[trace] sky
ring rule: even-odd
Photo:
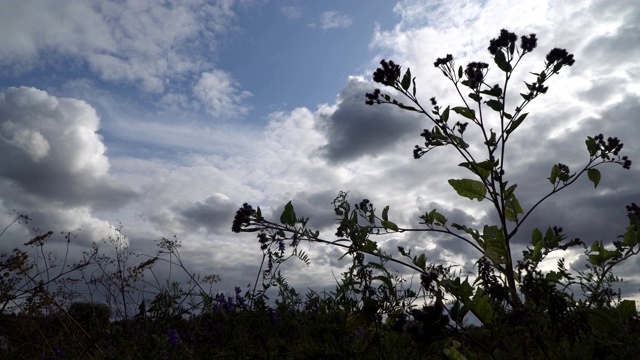
[[[336,226],[331,202],[340,191],[349,191],[350,200],[370,199],[377,209],[390,205],[389,219],[404,227],[419,227],[419,215],[435,207],[452,221],[476,225],[497,222],[488,204],[458,197],[446,179],[468,177],[451,148],[437,149],[418,161],[411,156],[422,129],[431,127],[427,119],[389,106],[365,106],[365,94],[380,86],[370,80],[381,59],[392,59],[416,76],[419,100],[426,105],[434,95],[442,106],[460,104],[453,87],[433,65],[435,59],[452,53],[458,65],[477,60],[493,64],[486,47],[503,27],[519,35],[538,34],[538,49],[524,58],[511,84],[510,99],[516,99],[528,72],[542,69],[545,53],[557,46],[575,55],[576,63],[548,82],[549,91],[530,105],[530,114],[512,138],[505,160],[509,182],[518,184],[517,196],[526,211],[552,188],[547,179],[552,164],[561,162],[577,170],[589,159],[583,140],[598,133],[621,138],[624,152],[634,163],[629,171],[617,165],[602,166],[602,181],[596,190],[586,177],[537,208],[515,240],[516,253],[529,241],[533,227],[562,226],[569,237],[612,242],[627,226],[625,205],[640,201],[639,143],[640,83],[640,3],[625,1],[517,1],[495,0],[400,1],[202,0],[167,1],[7,0],[0,2],[0,149],[4,158],[0,171],[0,227],[4,228],[20,213],[29,214],[31,222],[11,225],[0,241],[0,251],[10,251],[43,231],[55,231],[46,248],[64,256],[67,243],[62,233],[71,232],[70,258],[109,238],[119,226],[133,252],[153,254],[158,239],[175,237],[183,243],[180,252],[187,268],[202,274],[218,273],[222,292],[254,282],[262,257],[255,234],[235,234],[230,231],[234,213],[245,202],[260,207],[268,218],[277,219],[287,200],[327,239],[333,239]],[[396,254],[398,245],[426,254],[428,261],[453,263],[462,274],[471,273],[479,254],[457,240],[421,233],[407,233],[379,239],[383,249]],[[291,262],[284,267],[284,275],[295,288],[332,289],[348,262],[335,247],[301,244],[313,263]],[[632,259],[620,268],[625,295],[635,297],[640,292],[639,259]],[[563,254],[571,266],[581,270],[586,262],[578,251]],[[488,79],[498,79],[499,70],[492,66]]]

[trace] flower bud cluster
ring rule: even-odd
[[[447,54],[445,58],[437,58],[436,62],[434,62],[434,67],[437,67],[444,66],[453,61],[453,57],[451,54]]]
[[[251,216],[255,216],[256,212],[249,203],[244,203],[242,207],[237,211],[232,224],[232,231],[238,233],[242,231],[242,227],[251,224]]]
[[[546,65],[549,66],[555,63],[565,65],[572,66],[575,62],[573,54],[569,54],[565,49],[558,48],[554,48],[547,54],[546,59]]]
[[[471,62],[466,66],[465,74],[469,82],[469,88],[475,89],[479,87],[482,83],[485,77],[488,70],[489,64],[482,62]]]
[[[421,285],[423,286],[425,290],[429,290],[433,282],[433,281],[437,280],[438,276],[439,275],[435,272],[431,272],[428,274],[422,274],[420,278],[421,278]]]
[[[383,66],[376,70],[373,75],[373,80],[376,82],[384,84],[384,85],[393,87],[399,79],[401,71],[400,69],[400,65],[396,64],[392,61],[383,60],[379,63]]]
[[[379,97],[381,93],[380,89],[375,89],[373,93],[366,93],[365,95],[367,99],[365,102],[368,105],[373,105],[374,103],[379,104],[381,103],[381,99],[380,101]]]
[[[608,154],[613,154],[611,155],[618,156],[623,146],[623,145],[617,137],[608,137],[606,143],[604,140],[604,136],[601,134],[597,134],[594,138],[599,149],[601,153],[600,156],[604,159],[609,160]],[[619,158],[624,169],[630,169],[631,164],[631,160],[629,160],[628,156],[623,156]]]
[[[503,28],[500,33],[499,37],[490,40],[490,45],[488,48],[489,52],[494,56],[499,50],[503,48],[507,49],[513,47],[513,44],[517,41],[517,37],[515,33],[512,33]],[[530,46],[530,42],[528,45]],[[535,47],[535,41],[534,44]]]
[[[373,211],[373,205],[369,200],[365,198],[359,204],[355,204],[355,208],[364,212],[369,212]]]
[[[537,34],[533,33],[528,36],[521,36],[521,48],[523,51],[523,53],[530,52],[537,46],[537,40],[536,35]]]

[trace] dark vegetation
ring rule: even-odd
[[[632,161],[620,154],[623,145],[618,139],[596,134],[586,138],[588,162],[575,173],[562,163],[552,165],[548,179],[552,189],[529,209],[523,209],[516,196],[516,184],[509,184],[505,175],[507,144],[518,127],[527,119],[526,105],[548,92],[547,81],[576,60],[565,49],[551,49],[540,71],[534,74],[513,110],[507,109],[507,84],[521,59],[537,47],[535,34],[520,37],[503,29],[488,47],[495,66],[479,61],[456,67],[452,55],[437,59],[434,65],[454,84],[463,105],[443,108],[433,97],[428,110],[418,101],[415,78],[392,61],[383,61],[372,79],[385,87],[366,94],[366,104],[394,106],[424,115],[431,125],[422,132],[424,143],[413,148],[416,160],[437,148],[452,151],[463,160],[459,165],[471,171],[469,179],[449,179],[449,183],[461,197],[486,202],[501,222],[479,228],[449,222],[436,208],[419,217],[418,228],[402,228],[389,219],[389,206],[379,212],[368,199],[351,204],[341,191],[332,203],[338,220],[334,241],[325,239],[307,226],[308,218],[298,216],[289,202],[277,222],[264,218],[260,209],[245,203],[238,211],[231,229],[235,232],[255,232],[264,258],[254,289],[220,293],[213,289],[219,277],[194,275],[183,265],[177,239],[161,239],[154,255],[132,254],[120,229],[105,244],[108,252],[96,245],[75,264],[52,256],[44,249],[53,232],[39,234],[24,245],[28,248],[0,255],[0,359],[468,359],[640,359],[640,322],[634,301],[624,300],[614,286],[620,279],[613,274],[616,266],[640,252],[640,208],[633,202],[627,206],[629,225],[612,244],[568,238],[559,224],[546,224],[532,233],[529,246],[519,255],[512,250],[512,240],[538,205],[585,176],[597,187],[601,179],[600,167],[615,163],[629,170]],[[290,286],[278,267],[288,259],[299,259],[308,264],[311,259],[297,247],[304,241],[342,248],[352,263],[331,292],[302,294]],[[478,252],[474,278],[462,277],[457,268],[428,262],[427,256],[400,246],[393,254],[384,252],[372,238],[410,231],[444,234],[463,242]],[[549,254],[579,248],[589,260],[586,270],[568,269],[562,258],[554,271],[542,272],[539,265]],[[158,266],[178,269],[190,280],[179,284],[157,279]],[[491,67],[502,77],[501,84],[488,84],[487,75]],[[420,286],[410,286],[406,276],[420,278]],[[388,270],[390,264],[404,269],[402,274]],[[26,215],[17,215],[16,222],[29,221]],[[69,245],[74,235],[64,234]],[[468,322],[472,316],[479,325]]]

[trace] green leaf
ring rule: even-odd
[[[463,74],[463,70],[462,66],[459,66],[458,73],[458,78],[462,78]]]
[[[383,221],[388,221],[388,215],[389,207],[387,204],[383,210],[381,216]]]
[[[517,216],[518,214],[522,214],[523,210],[520,205],[516,197],[513,194],[505,200],[505,218],[510,221],[517,222],[518,217]]]
[[[510,123],[510,124],[506,130],[505,131],[507,134],[508,135],[516,129],[524,120],[527,117],[528,113],[523,113],[525,114],[521,114],[517,119]]]
[[[447,122],[447,121],[449,117],[449,112],[450,108],[448,105],[447,107],[442,113],[440,116],[440,118],[443,122]]]
[[[487,106],[488,106],[494,110],[494,111],[499,112],[503,110],[504,108],[503,104],[500,101],[492,99],[487,101],[486,102]]]
[[[539,262],[542,258],[542,253],[541,251],[544,244],[545,243],[541,241],[536,244],[532,254],[531,259],[536,262]]]
[[[621,318],[626,319],[630,318],[636,315],[637,313],[635,301],[631,300],[622,300],[618,306],[618,310],[620,314]]]
[[[502,95],[502,90],[498,84],[497,83],[494,87],[488,90],[484,90],[480,91],[480,93],[496,97],[498,97]]]
[[[399,229],[398,227],[395,223],[388,221],[384,221],[384,219],[381,223],[381,224],[385,230],[399,231],[397,230]]]
[[[389,277],[380,275],[381,276],[376,276],[371,279],[376,280],[380,280],[385,286],[392,294],[395,293],[395,289],[392,284],[391,280]]]
[[[636,230],[636,226],[629,226],[623,236],[623,240],[624,240],[622,244],[625,246],[632,247],[636,246],[640,240],[640,231]]]
[[[283,213],[281,215],[280,220],[282,224],[290,226],[294,226],[296,222],[296,215],[291,201],[290,201],[285,205]]]
[[[405,110],[413,111],[415,112],[419,112],[419,110],[411,106],[408,106],[401,103],[398,103],[397,106]]]
[[[585,142],[589,153],[591,157],[595,156],[595,155],[597,152],[597,146],[596,142],[594,138],[589,136]]]
[[[507,62],[505,55],[500,49],[499,51],[497,51],[494,57],[495,62],[502,71],[507,72],[511,72],[512,68],[511,64]]]
[[[416,258],[414,262],[416,266],[418,266],[420,269],[425,270],[426,268],[426,258],[425,254],[421,254],[418,258]]]
[[[518,185],[516,183],[505,190],[504,195],[505,199],[509,199],[514,193]],[[509,182],[505,182],[504,186],[507,186],[505,185]]]
[[[369,253],[373,253],[378,247],[376,242],[369,239],[366,239],[360,249],[361,251]]]
[[[601,174],[600,171],[594,168],[589,168],[591,169],[588,169],[587,173],[589,180],[593,182],[594,184],[594,188],[597,188],[601,178]]]
[[[417,89],[415,81],[415,76],[412,80],[413,85],[413,89],[412,92],[414,97],[415,97]]]
[[[453,344],[451,348],[446,349],[442,350],[449,360],[467,360],[467,358],[461,353],[457,350],[461,345],[459,341],[453,340],[452,342]]]
[[[551,173],[549,178],[548,178],[551,183],[551,184],[555,185],[558,176],[560,172],[559,168],[557,164],[555,164],[552,168]]]
[[[484,246],[484,242],[481,238],[477,230],[468,227],[464,225],[456,224],[458,223],[454,223],[450,226],[458,230],[464,231],[468,234],[471,235],[474,240],[482,247]]]
[[[455,189],[458,195],[472,199],[477,199],[478,201],[482,201],[486,194],[486,189],[483,183],[479,181],[468,179],[449,179],[448,181],[451,186]]]
[[[437,222],[436,226],[437,225],[439,224],[443,226],[446,224],[447,220],[447,218],[442,214],[438,212],[434,212],[436,211],[434,210],[433,216],[435,220]]]
[[[537,82],[541,84],[546,80],[546,75],[545,71],[543,71],[538,75]]]
[[[564,276],[562,272],[552,271],[551,271],[545,275],[545,279],[548,281],[555,283],[558,283]]]
[[[494,312],[493,308],[491,304],[491,300],[487,294],[481,289],[483,288],[478,288],[470,306],[472,313],[481,321],[484,326],[490,326],[492,322]]]
[[[470,93],[469,95],[468,93],[468,97],[477,102],[478,102],[482,99],[481,98],[478,94],[474,93]]]
[[[537,246],[538,243],[542,243],[543,242],[543,238],[542,233],[538,228],[535,228],[532,233],[532,245]]]
[[[475,120],[475,111],[466,107],[455,107],[450,110],[452,110],[462,116],[472,120]]]
[[[456,322],[462,323],[465,317],[469,310],[469,308],[465,306],[462,306],[462,305],[461,301],[457,300],[456,300],[451,307],[449,311],[449,314],[452,320]]]
[[[458,148],[462,149],[466,149],[470,146],[460,137],[452,134],[450,135],[452,140]]]
[[[484,255],[488,257],[495,264],[506,264],[506,262],[509,257],[508,251],[505,245],[504,235],[501,228],[496,226],[492,226],[484,225],[482,237],[485,241],[484,248]]]
[[[470,171],[479,176],[482,180],[486,180],[490,175],[494,168],[494,162],[490,160],[486,160],[480,163],[468,162],[464,162],[459,164],[459,166],[469,169]]]
[[[497,145],[496,134],[493,130],[494,129],[490,129],[490,139],[484,142],[488,146],[495,146]]]
[[[408,67],[401,82],[401,87],[406,91],[408,90],[411,84],[411,73],[409,68]]]

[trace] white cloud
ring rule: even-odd
[[[238,85],[229,74],[221,70],[213,70],[213,71],[202,73],[200,78],[193,88],[193,92],[196,97],[201,100],[208,112],[214,117],[223,119],[240,117],[247,114],[250,109],[248,106],[242,104],[243,100],[252,95],[247,91],[241,91]]]
[[[341,13],[337,11],[328,11],[321,13],[317,23],[311,23],[309,26],[313,28],[319,28],[325,30],[340,28],[346,28],[352,25],[353,19],[349,16],[345,14]]]
[[[93,107],[83,101],[69,98],[57,98],[41,90],[26,87],[14,88],[10,87],[0,94],[0,150],[5,156],[0,173],[0,190],[3,194],[2,204],[3,214],[8,209],[15,209],[32,217],[36,227],[47,230],[72,231],[83,228],[82,241],[97,241],[108,233],[110,224],[97,218],[91,213],[96,210],[112,211],[135,199],[137,195],[109,173],[110,165],[101,136],[97,134],[100,121]]]
[[[209,68],[209,63],[202,49],[210,51],[215,47],[218,35],[233,28],[231,21],[236,16],[232,10],[233,1],[218,1],[213,3],[204,0],[180,1],[170,1],[164,4],[146,1],[135,1],[115,2],[73,0],[61,2],[53,2],[45,0],[27,1],[12,0],[0,2],[0,43],[4,44],[0,58],[0,64],[14,73],[21,73],[38,66],[56,64],[69,57],[81,59],[104,80],[137,83],[147,92],[163,92],[167,79],[180,79],[188,73]],[[205,45],[199,48],[196,44]]]

